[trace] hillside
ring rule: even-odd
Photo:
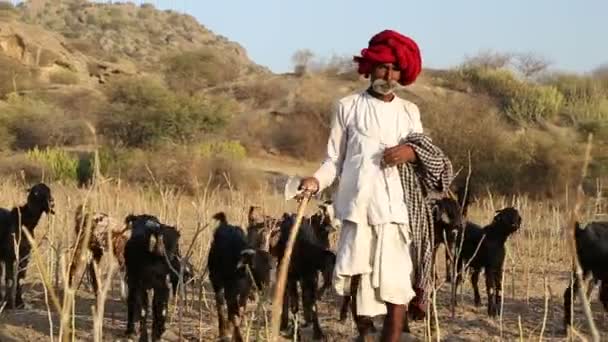
[[[334,99],[365,88],[367,81],[354,74],[348,61],[337,59],[302,68],[308,72],[278,75],[250,60],[242,46],[205,28],[191,16],[170,11],[160,11],[149,5],[94,3],[82,0],[29,0],[15,8],[10,3],[0,2],[0,147],[3,154],[0,173],[15,175],[24,170],[27,178],[75,179],[90,171],[89,157],[93,140],[88,124],[92,124],[101,145],[102,171],[106,176],[139,182],[149,181],[150,173],[167,184],[198,192],[208,174],[221,178],[228,174],[237,187],[259,186],[260,170],[274,177],[282,173],[307,173],[322,159]],[[506,193],[528,192],[542,196],[561,194],[579,175],[583,143],[588,132],[595,133],[594,160],[586,189],[595,191],[596,179],[605,179],[608,168],[608,84],[606,76],[564,75],[524,78],[500,65],[477,63],[455,70],[425,70],[417,82],[399,93],[420,106],[425,128],[452,159],[456,170],[464,168],[460,175],[466,174],[470,152],[474,180],[480,189]]]

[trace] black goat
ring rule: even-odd
[[[49,214],[54,214],[54,201],[49,187],[43,183],[39,183],[28,189],[27,203],[19,207],[14,207],[10,211],[0,207],[0,263],[5,263],[5,298],[0,298],[0,302],[7,301],[6,309],[24,306],[22,295],[22,282],[26,275],[26,272],[30,257],[31,245],[29,241],[23,232],[23,227],[27,228],[32,237],[34,236],[34,231],[43,213]]]
[[[575,231],[576,248],[578,259],[582,270],[583,280],[591,280],[594,282],[600,281],[601,283],[599,299],[607,312],[608,310],[608,264],[605,262],[608,261],[608,221],[601,222],[591,222],[583,229],[577,221]],[[571,284],[564,292],[564,325],[567,329],[571,322],[571,316],[572,298],[576,298],[576,293],[573,294],[573,287]],[[574,290],[581,286],[578,281],[574,281]]]
[[[180,234],[175,227],[170,226],[160,223],[156,217],[148,215],[129,215],[126,220],[131,225],[131,235],[125,246],[124,251],[128,289],[127,303],[128,307],[128,319],[126,333],[128,337],[135,333],[134,323],[137,317],[140,322],[140,341],[148,341],[147,327],[148,297],[147,292],[152,289],[154,293],[152,307],[153,320],[152,327],[152,340],[156,341],[160,339],[165,330],[165,326],[169,296],[169,284],[173,282],[172,275],[175,271],[174,266],[179,264],[173,261],[179,256],[179,244]]]
[[[232,339],[236,341],[243,341],[240,329],[240,314],[252,292],[254,286],[261,291],[265,292],[270,282],[270,274],[272,266],[272,258],[269,251],[261,249],[250,249],[244,231],[241,227],[228,224],[225,213],[221,212],[214,215],[214,219],[218,220],[219,224],[214,233],[208,257],[207,267],[214,292],[218,317],[219,333],[221,339],[227,338],[229,329],[224,312],[224,307],[227,306],[228,324],[232,326]],[[265,242],[260,243],[264,246],[269,244]]]
[[[491,223],[483,228],[476,224],[467,221],[465,229],[456,240],[457,247],[462,242],[462,248],[458,254],[457,265],[459,272],[457,279],[457,286],[462,280],[463,266],[468,263],[472,270],[471,280],[474,291],[474,301],[476,306],[482,305],[478,285],[480,270],[485,269],[486,286],[488,301],[488,316],[496,317],[501,300],[503,265],[506,252],[505,243],[509,236],[518,230],[521,226],[522,219],[516,208],[508,207],[497,211]]]
[[[450,260],[449,253],[453,253],[457,236],[463,229],[464,220],[459,203],[454,199],[447,197],[443,197],[431,203],[433,215],[434,244],[433,259],[435,262],[435,256],[440,245],[445,244],[446,281],[450,282],[452,274],[452,265]]]
[[[316,300],[330,285],[336,258],[334,253],[329,250],[329,234],[334,224],[332,217],[327,215],[322,206],[320,212],[314,215],[308,220],[303,220],[297,235],[288,269],[286,292],[285,292],[281,317],[281,332],[289,334],[289,321],[288,312],[290,308],[294,315],[298,310],[298,284],[300,284],[302,292],[302,301],[304,312],[305,325],[313,324],[313,339],[322,339],[324,335],[319,323],[316,305]],[[288,238],[295,221],[295,215],[284,214],[281,224],[281,232],[276,251],[276,255],[279,261],[283,258]],[[317,284],[319,271],[324,279],[324,284],[317,293]]]

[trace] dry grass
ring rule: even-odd
[[[90,290],[84,285],[74,294],[75,302],[64,296],[63,278],[63,270],[73,242],[73,217],[76,206],[88,196],[91,209],[106,212],[119,219],[130,213],[147,213],[158,215],[164,222],[177,225],[182,231],[182,249],[187,250],[197,229],[209,223],[212,213],[223,210],[233,222],[245,225],[248,205],[261,205],[273,216],[287,210],[295,212],[295,203],[284,203],[279,195],[265,188],[257,192],[216,191],[208,189],[194,196],[188,196],[159,188],[146,190],[123,184],[103,183],[91,192],[59,184],[51,184],[56,203],[56,215],[42,219],[35,232],[40,262],[31,261],[25,286],[26,309],[0,313],[0,341],[48,341],[50,330],[58,338],[61,321],[53,304],[45,299],[46,294],[55,293],[63,312],[72,307],[75,315],[69,314],[63,321],[74,327],[73,334],[62,331],[65,340],[93,340],[93,328],[103,328],[103,340],[115,340],[123,335],[126,324],[126,304],[120,300],[116,280],[110,288],[105,299],[105,315],[94,325],[92,306],[95,300]],[[445,284],[439,289],[437,301],[438,323],[442,341],[517,340],[541,340],[565,340],[565,334],[560,330],[563,315],[562,295],[570,278],[570,266],[565,229],[568,216],[563,207],[545,202],[534,202],[525,197],[493,198],[490,194],[469,211],[473,221],[486,224],[491,218],[494,210],[511,204],[520,209],[524,222],[522,231],[508,241],[509,251],[505,266],[503,319],[492,320],[487,317],[485,307],[477,308],[473,306],[472,291],[468,281],[463,287],[454,319],[450,319],[449,300],[449,284]],[[202,288],[190,288],[185,302],[171,300],[167,339],[196,341],[217,339],[217,324],[213,297],[208,281],[204,281]],[[328,296],[320,304],[321,323],[330,341],[343,341],[356,335],[351,320],[344,324],[338,323],[339,298]],[[0,202],[4,208],[21,203],[25,197],[25,185],[4,181],[1,185]],[[193,245],[192,261],[199,271],[203,271],[212,230],[205,229]],[[252,339],[258,333],[264,338],[271,305],[267,299],[263,306],[266,318],[256,311],[254,329],[244,328]],[[593,313],[602,336],[608,336],[608,324],[595,295],[591,301]],[[578,300],[575,306],[574,327],[581,335],[589,336]],[[605,218],[607,213],[593,212],[593,200],[581,213],[584,220]],[[422,323],[416,322],[412,324],[413,332],[422,338],[426,329]],[[245,325],[250,323],[254,313],[255,303],[250,304]],[[44,272],[50,286],[44,287],[40,280]],[[481,279],[482,301],[485,306],[484,283]],[[439,261],[440,274],[443,274],[443,262]],[[102,262],[102,271],[107,273],[108,269]]]

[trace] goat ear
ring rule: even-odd
[[[449,215],[445,212],[443,212],[440,217],[440,219],[443,223],[448,224],[450,224],[450,220],[451,222]]]
[[[240,257],[236,267],[239,269],[243,268],[246,265],[251,264],[254,254],[255,256],[255,251],[252,249],[245,249],[240,253]]]

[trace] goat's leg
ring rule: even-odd
[[[445,251],[444,249],[445,256],[446,274],[446,278],[445,278],[447,283],[451,283],[452,279],[452,266],[448,250],[450,248],[448,243],[447,243],[443,246],[445,246]]]
[[[600,301],[603,305],[604,308],[607,313],[608,311],[608,281],[601,281],[601,284],[599,297]]]
[[[289,334],[290,321],[289,320],[289,314],[290,310],[295,315],[299,310],[298,306],[298,302],[297,281],[287,278],[286,290],[283,297],[283,306],[281,314],[281,318],[280,329],[284,334]]]
[[[15,261],[10,259],[5,262],[5,289],[6,309],[13,309],[15,306],[15,291],[16,287],[14,283],[14,277]]]
[[[220,339],[224,340],[227,336],[226,321],[226,317],[224,314],[225,298],[224,293],[224,289],[219,288],[214,291],[215,293],[215,297],[216,307],[218,319],[218,331]]]
[[[339,320],[340,322],[344,322],[347,318],[350,307],[351,295],[347,295],[342,297],[342,302],[340,312],[340,316]]]
[[[140,327],[140,335],[139,342],[148,342],[148,337],[147,320],[149,303],[148,302],[148,292],[144,289],[140,289],[138,293],[140,297],[141,306]]]
[[[317,309],[316,302],[316,289],[317,279],[316,274],[309,275],[303,278],[302,285],[304,315],[306,319],[310,319],[313,326],[313,339],[318,340],[323,339],[324,335],[320,326]]]
[[[463,280],[463,276],[465,269],[464,265],[464,261],[460,258],[459,257],[456,263],[456,277],[454,285],[454,289],[453,298],[452,298],[454,306],[458,306],[458,290],[460,285],[462,285]]]
[[[154,289],[153,305],[153,312],[152,335],[152,341],[159,341],[162,335],[165,331],[165,327],[167,312],[167,306],[169,299],[169,288],[165,287],[162,287]]]
[[[87,270],[91,284],[92,288],[96,298],[97,298],[98,293],[99,289],[98,290],[97,276],[94,265],[97,264],[93,261],[90,261],[87,266]]]
[[[128,337],[132,337],[135,333],[135,320],[139,319],[139,315],[141,308],[140,302],[140,298],[137,292],[137,288],[132,284],[130,284],[128,292],[127,301],[127,326],[125,335]]]
[[[471,273],[471,281],[474,292],[474,303],[476,307],[479,307],[481,304],[480,292],[479,291],[478,284],[480,272],[481,271],[477,269],[473,269]]]
[[[17,308],[23,308],[25,305],[22,296],[22,284],[24,281],[26,276],[27,268],[29,261],[30,252],[28,249],[25,254],[21,254],[24,255],[19,263],[19,267],[17,275],[17,281],[15,285],[16,292],[15,295],[15,304]]]
[[[579,285],[575,278],[573,285],[571,281],[570,284],[566,289],[563,295],[564,305],[564,320],[563,324],[565,329],[570,326],[571,320],[571,313],[573,301],[577,298],[574,295],[574,289]]]
[[[240,322],[241,318],[239,314],[240,312],[239,308],[238,293],[233,294],[228,296],[227,300],[228,314],[229,320],[232,326],[233,332],[232,341],[238,342],[242,342],[243,338],[240,331]]]
[[[498,314],[500,311],[502,300],[502,281],[503,271],[502,266],[498,271],[494,273],[495,295],[495,303],[496,313]]]
[[[495,274],[498,271],[486,268],[486,275],[485,273],[486,283],[487,298],[488,304],[487,306],[488,310],[488,315],[491,317],[495,317],[497,314],[496,297],[497,285],[495,281],[496,277]]]
[[[589,300],[591,296],[595,286],[597,285],[598,281],[593,275],[591,272],[584,272],[583,275],[583,280],[587,287],[586,295]]]

